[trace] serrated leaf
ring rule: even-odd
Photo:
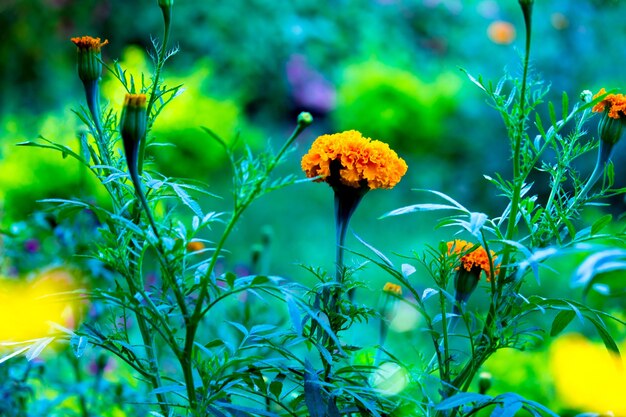
[[[173,183],[170,185],[172,189],[180,198],[183,203],[195,213],[198,217],[203,217],[203,214],[200,205],[181,187],[177,184]]]
[[[551,337],[554,337],[561,333],[569,324],[573,320],[576,315],[575,311],[569,310],[565,310],[558,313],[555,317],[552,324],[550,334]]]

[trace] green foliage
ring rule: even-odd
[[[8,149],[18,143],[30,139],[17,132],[13,133],[8,129],[7,135],[0,139],[4,145],[1,153],[6,155],[0,160],[0,197],[3,201],[3,208],[7,223],[22,220],[41,207],[38,201],[46,198],[55,197],[67,198],[85,196],[96,197],[101,204],[108,205],[107,199],[103,196],[101,187],[77,161],[67,157],[67,153],[43,153],[31,148]],[[70,151],[79,152],[80,142],[76,135],[77,125],[65,123],[58,115],[50,115],[40,122],[41,130],[57,140]],[[48,181],[47,178],[54,178],[54,181]],[[10,124],[10,119],[4,122]]]
[[[169,176],[206,180],[211,174],[224,169],[228,158],[218,144],[200,130],[198,126],[207,126],[230,143],[237,136],[244,136],[246,145],[258,150],[262,141],[260,133],[247,125],[244,120],[240,104],[230,99],[219,99],[207,94],[213,72],[211,64],[206,60],[200,60],[190,70],[169,76],[169,84],[184,86],[175,94],[176,106],[169,106],[159,117],[152,130],[154,140],[148,146],[148,154],[154,161],[155,170]],[[137,47],[129,47],[123,53],[122,57],[118,63],[129,80],[140,80],[142,73],[149,71],[149,63],[146,52]],[[119,90],[118,81],[112,74],[108,74],[102,84],[103,95],[112,102],[121,105],[123,97]]]
[[[383,140],[404,151],[421,155],[452,148],[453,144],[440,140],[443,135],[450,134],[446,131],[447,121],[457,108],[461,81],[457,76],[451,73],[445,73],[439,76],[430,84],[422,80],[417,75],[403,69],[393,68],[376,61],[368,61],[349,66],[344,70],[343,80],[338,91],[338,104],[332,115],[334,122],[339,130],[357,129],[366,136]]]

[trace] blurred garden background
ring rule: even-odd
[[[270,0],[176,1],[171,41],[181,49],[169,62],[164,77],[170,85],[183,84],[184,92],[165,110],[152,132],[156,142],[175,145],[149,147],[150,169],[207,183],[218,197],[200,202],[215,211],[229,210],[231,177],[224,153],[200,127],[207,126],[229,141],[238,136],[255,151],[283,143],[300,111],[310,111],[316,120],[280,170],[301,177],[300,158],[317,135],[352,129],[389,143],[409,165],[408,173],[396,189],[368,194],[351,223],[355,234],[401,263],[400,256],[455,238],[445,229],[435,229],[437,214],[377,219],[389,210],[426,200],[415,188],[441,190],[473,210],[496,216],[506,203],[482,175],[510,176],[509,143],[499,116],[460,69],[496,82],[506,74],[520,76],[524,32],[518,1],[472,0],[339,0],[325,2]],[[115,59],[138,79],[151,68],[149,36],[160,36],[161,14],[151,0],[0,0],[0,204],[2,276],[17,277],[60,269],[76,271],[84,287],[107,281],[109,272],[83,256],[98,236],[97,220],[86,213],[67,219],[52,216],[38,199],[80,197],[107,204],[103,191],[75,161],[44,150],[14,145],[42,136],[78,150],[81,125],[74,112],[85,100],[75,66],[76,50],[69,37],[87,35],[109,39],[102,56],[110,66]],[[624,51],[626,3],[617,0],[537,1],[534,12],[533,74],[551,86],[547,97],[559,104],[564,90],[574,102],[583,90],[615,89],[626,85],[626,57]],[[537,340],[535,352],[500,351],[484,368],[491,374],[494,392],[516,391],[565,415],[612,410],[616,416],[626,416],[626,381],[591,330],[574,322],[559,339]],[[230,253],[223,261],[223,270],[281,276],[291,280],[311,280],[300,265],[333,269],[334,232],[332,191],[325,185],[302,182],[278,191],[254,204],[226,245]],[[541,286],[531,281],[525,290],[530,294],[582,298],[569,282],[586,253],[576,253],[550,262],[542,272]],[[409,308],[392,324],[389,349],[420,363],[419,317]],[[369,289],[357,294],[363,302],[377,305],[386,277],[373,267],[362,272]],[[582,224],[610,213],[620,219],[626,208],[621,196],[604,207],[591,207],[580,215]],[[113,365],[101,368],[105,382],[123,398],[130,378]],[[105,70],[101,91],[111,107],[119,110],[125,93]],[[626,299],[591,296],[587,303],[623,316]],[[621,142],[614,155],[616,186],[625,187],[626,146]],[[43,359],[40,378],[55,381],[55,366],[96,366]],[[45,399],[56,406],[73,398],[51,382]],[[363,327],[358,344],[376,344],[376,327]],[[545,199],[550,186],[539,173],[534,180],[539,199]],[[581,176],[593,169],[594,158],[579,161]],[[363,247],[350,232],[346,246],[362,251]],[[20,388],[0,382],[0,397]],[[0,364],[0,376],[11,374],[10,362]],[[625,330],[614,328],[615,333],[626,349]],[[358,264],[364,260],[349,254],[347,263]],[[237,310],[247,300],[236,300],[231,307]],[[616,272],[605,279],[625,279]],[[264,314],[272,316],[271,306],[264,306]],[[595,122],[587,128],[595,138]]]

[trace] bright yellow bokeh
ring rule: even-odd
[[[611,413],[616,416],[626,416],[626,373],[619,360],[616,356],[609,354],[603,344],[591,342],[580,334],[568,334],[557,339],[550,347],[550,366],[558,396],[563,404],[583,412],[589,412],[605,414]]]
[[[41,274],[31,281],[4,278],[0,278],[0,342],[20,342],[49,336],[54,329],[51,322],[73,330],[75,326],[81,304],[76,294],[68,294],[77,289],[75,276],[69,271],[60,268],[49,270]]]

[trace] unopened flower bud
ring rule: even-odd
[[[146,131],[147,117],[146,94],[127,94],[125,98],[124,104],[120,120],[120,130],[127,158],[130,158],[134,151],[136,151],[140,142],[143,138]]]
[[[101,48],[108,43],[108,39],[101,43],[101,38],[93,38],[89,36],[71,38],[71,41],[77,46],[78,64],[77,66],[80,79],[84,82],[91,82],[96,81],[100,78],[102,73]]]
[[[582,101],[585,103],[590,103],[593,99],[593,93],[589,90],[585,90],[581,92],[580,97],[581,101]]]
[[[298,116],[297,121],[298,125],[300,125],[304,127],[306,127],[312,124],[313,123],[313,119],[312,115],[308,112],[301,112]]]

